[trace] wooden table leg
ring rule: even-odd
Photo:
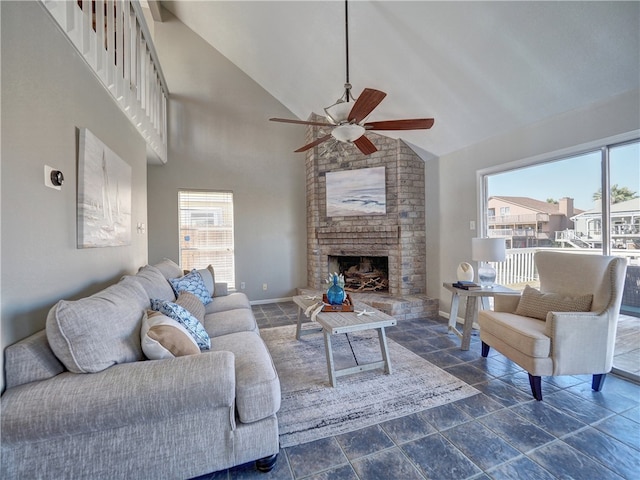
[[[392,373],[392,369],[390,359],[388,347],[386,337],[385,330],[384,326],[378,329],[378,334],[381,350],[382,356],[385,364],[384,369],[385,373],[390,374]]]
[[[331,333],[323,329],[324,338],[325,342],[325,352],[326,356],[328,373],[331,386],[334,387],[337,385],[332,351],[331,338]]]
[[[456,329],[459,301],[459,296],[456,292],[452,292],[450,311],[448,326],[448,332]]]
[[[465,319],[463,327],[463,332],[461,346],[461,350],[469,350],[470,346],[470,339],[474,321],[475,321],[477,309],[477,297],[473,296],[467,296],[467,302],[466,306]]]
[[[299,340],[300,340],[301,335],[300,334],[301,330],[302,316],[302,309],[299,305],[298,310],[297,322],[296,333],[296,339]]]

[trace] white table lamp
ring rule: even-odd
[[[472,260],[479,262],[478,271],[478,278],[480,285],[484,288],[490,288],[495,284],[496,274],[496,270],[488,262],[504,261],[506,258],[505,240],[498,238],[472,238]]]

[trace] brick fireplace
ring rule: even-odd
[[[354,146],[330,145],[323,144],[308,151],[306,158],[307,224],[307,267],[308,287],[314,290],[324,290],[330,271],[329,257],[339,256],[358,257],[386,257],[388,266],[388,291],[383,294],[375,294],[370,298],[360,300],[395,315],[398,309],[403,310],[405,318],[437,314],[438,306],[437,301],[425,297],[426,285],[425,176],[424,162],[404,142],[368,132],[367,136],[379,150],[368,156],[362,155]],[[326,172],[363,169],[373,167],[385,167],[386,215],[340,216],[328,217],[326,205]],[[307,127],[307,142],[327,132],[320,127]],[[394,307],[382,306],[395,302],[403,305]]]

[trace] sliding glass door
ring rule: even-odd
[[[622,256],[627,259],[628,267],[617,337],[614,367],[617,372],[640,381],[640,141],[634,140],[625,143],[606,145],[575,154],[533,163],[484,175],[481,183],[483,187],[484,217],[481,222],[487,236],[505,239],[508,251],[507,261],[496,265],[498,272],[497,282],[521,290],[527,284],[537,286],[537,276],[533,263],[533,253],[541,249],[578,251],[585,254]]]
[[[640,142],[637,141],[611,147],[608,151],[610,168],[610,193],[608,230],[610,234],[610,254],[628,257],[627,273],[623,293],[620,318],[616,338],[614,365],[616,371],[637,381],[640,380],[640,198]]]

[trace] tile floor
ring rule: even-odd
[[[487,359],[481,357],[479,336],[474,332],[470,351],[460,351],[458,338],[448,333],[445,318],[402,321],[388,331],[389,337],[477,388],[482,393],[472,397],[360,430],[355,432],[282,449],[275,468],[268,475],[255,471],[253,463],[199,477],[198,480],[280,479],[286,480],[505,479],[598,479],[637,479],[640,468],[640,386],[611,375],[607,377],[603,391],[597,394],[590,389],[591,376],[543,378],[543,402],[536,402],[531,396],[527,373],[493,350]],[[297,310],[293,302],[253,306],[260,329],[295,323]]]

